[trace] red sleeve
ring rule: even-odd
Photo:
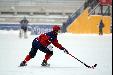
[[[62,45],[58,43],[58,40],[56,39],[52,41],[52,44],[56,47],[60,49],[62,49]]]

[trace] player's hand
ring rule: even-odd
[[[68,50],[63,47],[60,49],[64,51],[64,53],[69,54]]]
[[[65,48],[63,49],[64,53],[69,54],[68,50],[66,50]]]

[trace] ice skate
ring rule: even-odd
[[[44,59],[41,65],[47,67],[51,65],[49,64],[48,64]]]
[[[22,61],[20,64],[20,67],[26,66],[28,65],[24,62],[26,61]]]

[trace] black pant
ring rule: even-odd
[[[103,29],[101,27],[99,30],[99,35],[103,35]]]
[[[25,33],[27,30],[27,26],[21,26],[21,28]]]
[[[49,55],[53,55],[53,51],[51,51],[46,47],[43,46],[40,42],[35,39],[34,39],[32,43],[32,47],[30,53],[29,51],[29,56],[30,54],[31,58],[35,58],[34,57],[36,54],[38,49],[43,52],[46,53],[51,54]]]

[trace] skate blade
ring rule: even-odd
[[[22,66],[20,65],[17,67],[24,67],[28,65],[26,64]]]
[[[44,66],[42,65],[40,66],[44,67],[50,67],[50,64],[48,64]]]

